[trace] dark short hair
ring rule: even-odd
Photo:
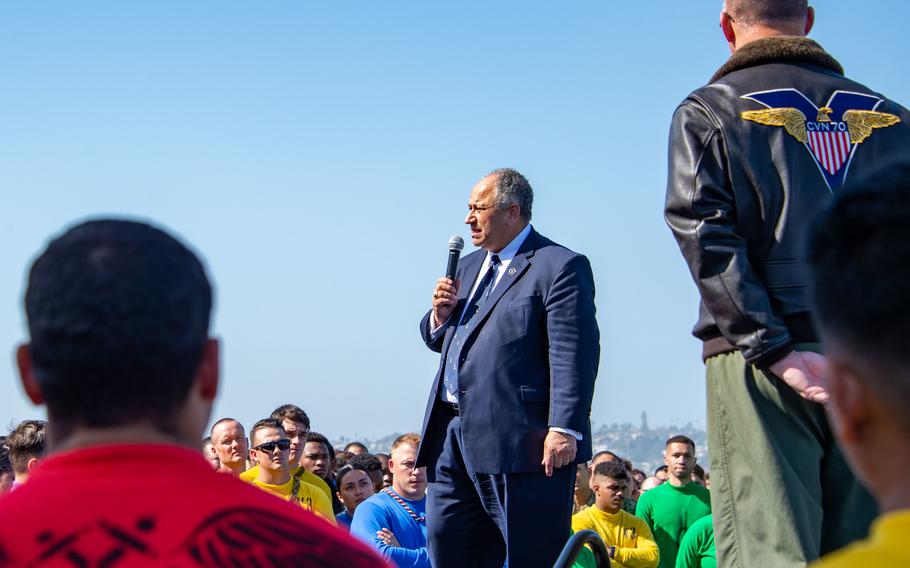
[[[29,459],[40,458],[46,453],[46,438],[47,422],[42,420],[24,420],[10,432],[6,442],[9,449],[10,462],[14,471],[18,474],[27,472]]]
[[[355,455],[347,462],[351,465],[360,466],[369,472],[376,471],[382,471],[381,461],[372,454],[360,454],[359,455]]]
[[[335,472],[339,471],[342,466],[348,465],[350,460],[354,455],[348,452],[340,451],[342,452],[336,452],[334,460]]]
[[[293,404],[284,404],[275,409],[270,416],[271,418],[279,420],[288,420],[292,422],[303,423],[308,431],[311,426],[310,420],[307,414],[299,407]]]
[[[701,479],[705,479],[705,471],[702,466],[696,464],[693,469],[693,474],[694,474]]]
[[[613,459],[618,461],[622,461],[622,458],[613,452],[607,450],[603,450],[595,453],[592,457],[590,461],[593,462],[602,456],[608,455],[612,457]]]
[[[369,452],[368,448],[367,448],[363,443],[359,442],[354,441],[356,442],[351,442],[345,445],[344,447],[344,451],[348,452],[353,447],[358,447],[362,448],[365,452]]]
[[[251,429],[249,435],[250,445],[251,449],[255,444],[254,440],[257,432],[263,429],[276,429],[285,434],[285,430],[280,421],[280,420],[272,418],[266,418],[257,421]]]
[[[9,449],[6,443],[6,436],[0,436],[0,473],[12,471],[12,468],[9,457]]]
[[[666,465],[661,465],[654,470],[654,474],[656,477],[656,474],[662,471],[668,471],[668,466]]]
[[[340,490],[343,483],[343,479],[349,474],[354,471],[362,471],[369,476],[369,471],[359,464],[346,464],[340,468],[336,472],[335,483],[337,488]]]
[[[612,461],[598,463],[593,470],[594,475],[599,475],[619,480],[628,480],[629,476],[627,470],[622,462]]]
[[[307,443],[311,442],[323,444],[327,449],[327,451],[331,460],[335,460],[335,452],[333,447],[327,438],[323,434],[316,432],[308,432],[306,438]]]
[[[516,170],[509,168],[500,168],[489,173],[486,177],[494,177],[494,203],[497,208],[504,208],[514,203],[519,205],[521,216],[528,221],[532,219],[533,191],[527,179]]]
[[[96,427],[111,427],[148,420],[164,430],[173,429],[173,417],[186,398],[199,366],[208,334],[213,292],[201,262],[188,248],[163,231],[142,222],[104,219],[80,223],[52,241],[31,267],[25,298],[33,368],[52,421]]]
[[[910,166],[903,166],[857,180],[822,208],[811,225],[808,237],[809,290],[814,319],[820,330],[823,342],[835,341],[870,372],[862,378],[882,402],[897,410],[893,415],[903,419],[906,430],[910,433],[910,419],[906,410],[910,404],[910,352],[907,348],[907,339],[910,335],[910,175]]]
[[[695,451],[695,445],[694,441],[690,438],[684,435],[675,435],[668,439],[665,444],[665,447],[667,447],[671,444],[677,443],[681,444],[685,444],[689,445],[694,453]]]
[[[751,25],[769,23],[791,21],[805,15],[808,8],[808,0],[727,0],[728,12],[739,22]]]

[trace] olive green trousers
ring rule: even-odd
[[[776,568],[802,567],[821,556],[865,536],[877,510],[874,500],[851,472],[835,440],[822,406],[803,399],[773,374],[748,364],[738,351],[710,357],[707,361],[708,435],[712,504],[718,565],[723,568],[764,566]],[[818,351],[818,344],[798,345],[799,350]]]

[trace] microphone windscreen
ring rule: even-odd
[[[455,250],[459,251],[463,250],[464,244],[464,240],[459,235],[455,235],[450,238],[448,242],[449,250],[451,251]]]

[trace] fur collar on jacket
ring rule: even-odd
[[[762,64],[775,62],[812,64],[829,69],[839,74],[844,74],[843,67],[816,42],[805,37],[793,36],[777,36],[760,39],[749,43],[737,50],[719,70],[715,73],[710,82],[712,83],[729,73],[744,68]]]

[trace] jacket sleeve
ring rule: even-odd
[[[728,160],[721,128],[707,110],[693,100],[687,100],[675,112],[670,133],[668,182],[665,209],[665,218],[676,239],[700,293],[702,301],[724,337],[739,348],[747,361],[762,368],[774,363],[792,350],[791,338],[781,317],[774,312],[769,295],[750,262],[748,244],[737,232],[737,210],[730,179],[726,172]]]
[[[432,310],[429,310],[420,321],[420,330],[421,336],[428,348],[435,352],[441,352],[445,336],[445,333],[449,323],[448,321],[444,323],[435,331],[430,329]]]
[[[589,420],[594,387],[600,357],[599,332],[595,314],[593,273],[589,262],[585,256],[575,255],[567,262],[557,274],[551,285],[545,301],[547,334],[549,343],[550,393],[549,426],[565,428],[581,432],[586,431]]]
[[[393,523],[383,509],[368,501],[364,501],[356,508],[351,526],[351,535],[357,538],[371,546],[386,558],[392,560],[395,566],[413,568],[430,568],[430,562],[426,546],[412,549],[387,545],[375,535],[383,528],[393,530]]]

